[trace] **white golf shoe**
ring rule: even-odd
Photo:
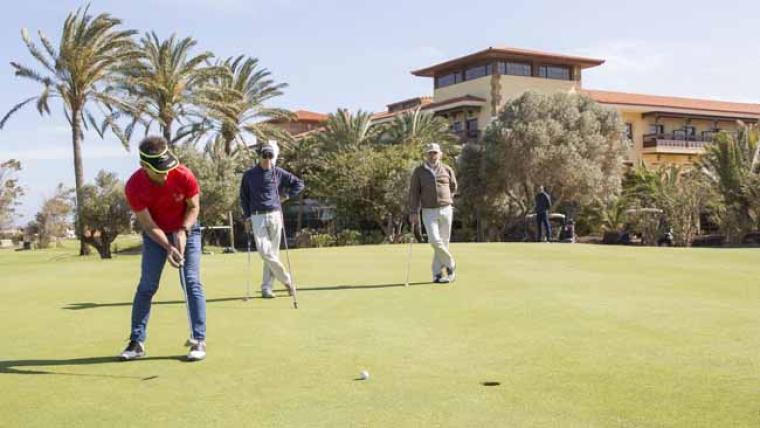
[[[196,341],[191,345],[190,350],[186,358],[190,361],[198,361],[203,360],[206,356],[206,346],[205,341]]]
[[[118,356],[120,360],[124,361],[132,360],[144,357],[145,353],[145,348],[143,342],[134,341],[130,341],[128,345],[124,351]]]

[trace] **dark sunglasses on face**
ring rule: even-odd
[[[273,153],[269,152],[266,152],[262,153],[262,158],[267,159],[272,159],[274,157]]]

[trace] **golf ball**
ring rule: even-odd
[[[360,372],[360,378],[361,380],[365,380],[369,379],[370,376],[368,371],[364,370]]]

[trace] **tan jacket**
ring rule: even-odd
[[[457,183],[455,175],[452,169],[443,163],[439,163],[436,169],[432,171],[423,163],[414,170],[411,179],[409,195],[409,207],[411,213],[417,213],[420,208],[439,208],[451,205],[453,204],[453,196],[457,190]]]

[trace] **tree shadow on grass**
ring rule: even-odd
[[[105,374],[95,374],[54,371],[41,370],[36,368],[41,367],[71,366],[104,364],[121,362],[116,356],[108,356],[106,357],[95,357],[68,359],[52,360],[18,360],[0,361],[0,374],[41,375],[57,375],[83,377],[112,378],[117,379],[151,380],[159,377],[158,375],[146,376],[113,375]],[[185,361],[186,359],[184,355],[171,356],[145,357],[129,362],[133,363],[136,361],[166,360]],[[23,369],[20,367],[36,367],[33,369]]]
[[[405,283],[398,283],[394,284],[381,284],[359,285],[341,285],[329,286],[307,287],[298,287],[298,293],[308,292],[323,291],[359,290],[379,289],[405,287]],[[71,303],[66,305],[61,309],[72,310],[79,310],[112,307],[131,306],[133,302],[102,303],[89,302]],[[227,297],[223,298],[207,299],[205,303],[217,303],[244,300],[244,297]],[[169,301],[154,301],[151,305],[167,305],[184,304],[184,300],[173,300]],[[415,286],[430,284],[430,282],[415,282],[408,285]],[[252,297],[250,298],[258,299],[262,297]]]

